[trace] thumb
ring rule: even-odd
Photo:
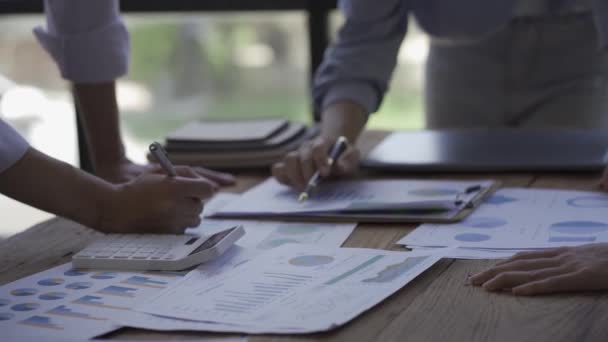
[[[359,150],[353,147],[349,147],[339,159],[335,165],[335,170],[336,174],[343,175],[347,175],[352,174],[356,172],[359,166],[360,158],[360,154]]]
[[[176,194],[178,198],[195,198],[203,200],[211,197],[217,192],[218,188],[217,184],[204,178],[197,178],[175,177],[173,181],[175,188]]]

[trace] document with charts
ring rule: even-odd
[[[198,267],[197,272],[208,281],[221,278],[235,268],[243,266],[248,267],[249,263],[259,254],[287,244],[298,244],[320,246],[331,248],[339,247],[350,236],[357,223],[318,223],[224,220],[214,220],[204,219],[199,227],[186,231],[190,234],[212,234],[236,225],[242,225],[247,233],[236,244],[236,246],[217,259]],[[138,312],[129,312],[129,314],[120,316],[121,325],[138,328],[169,331],[176,330],[207,331],[234,331],[234,326],[162,317]],[[205,213],[212,212],[239,198],[239,195],[221,193],[215,196],[205,207]],[[254,327],[248,327],[250,332],[255,332]],[[293,332],[293,329],[283,331],[286,333]]]
[[[210,217],[223,218],[243,218],[254,219],[259,218],[277,220],[285,219],[316,220],[395,222],[416,221],[457,221],[470,213],[497,185],[491,180],[457,181],[429,180],[352,180],[323,182],[304,202],[298,201],[298,191],[280,184],[275,179],[269,179],[245,193],[238,199],[210,214]]]
[[[506,188],[498,191],[490,197],[470,216],[461,222],[453,224],[424,224],[400,240],[399,244],[410,246],[441,247],[450,246],[491,249],[537,249],[579,245],[597,242],[608,242],[608,193],[540,189]]]
[[[1,339],[16,340],[25,335],[43,335],[50,338],[55,337],[63,339],[72,338],[86,339],[115,330],[120,327],[113,321],[117,316],[130,313],[132,308],[153,294],[162,290],[187,273],[183,272],[102,272],[71,269],[71,262],[13,282],[0,287],[0,325]]]
[[[405,285],[440,259],[442,255],[431,252],[411,253],[364,249],[315,247],[302,245],[286,245],[269,251],[250,261],[246,267],[239,267],[211,280],[202,272],[193,271],[180,282],[135,309],[152,314],[191,320],[220,323],[235,326],[224,331],[258,333],[279,333],[289,330],[295,333],[325,331],[344,324],[380,302]]]

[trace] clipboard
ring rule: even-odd
[[[359,204],[355,201],[350,204],[339,208],[331,205],[324,209],[322,204],[315,204],[311,210],[302,207],[296,211],[289,211],[290,204],[283,203],[283,208],[268,209],[272,204],[281,200],[287,203],[286,196],[282,197],[275,192],[281,187],[273,180],[268,180],[242,195],[240,199],[223,208],[208,215],[208,218],[271,220],[309,222],[365,222],[388,223],[392,222],[407,223],[429,222],[438,223],[451,223],[460,221],[470,214],[487,198],[500,187],[500,183],[492,180],[455,182],[463,184],[463,191],[453,194],[444,196],[439,200],[424,198],[419,201],[411,201],[400,203],[394,202],[368,202],[366,207]],[[397,184],[402,183],[403,187],[409,182],[425,182],[422,184],[442,186],[451,181],[405,180],[391,180]],[[339,188],[341,184],[348,183],[350,187],[356,187],[357,182],[367,187],[372,181],[346,181],[332,184]],[[468,193],[464,192],[472,186],[479,187]],[[274,192],[275,198],[271,200],[269,195]],[[323,182],[321,188],[329,186]],[[452,198],[452,206],[448,204]],[[292,191],[291,196],[297,197]],[[313,193],[311,200],[315,198]]]

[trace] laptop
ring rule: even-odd
[[[418,172],[480,172],[513,171],[600,171],[606,166],[606,153],[608,146],[608,131],[573,129],[467,129],[404,131],[392,133],[373,149],[363,161],[362,166],[369,169]]]

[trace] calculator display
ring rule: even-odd
[[[223,239],[235,230],[238,227],[234,227],[217,233],[211,236],[202,244],[191,253],[192,254],[214,247],[216,245]]]

